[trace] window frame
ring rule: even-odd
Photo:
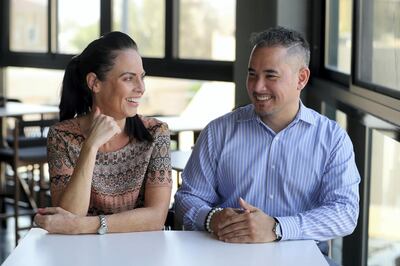
[[[380,85],[367,82],[363,81],[357,77],[356,73],[360,70],[361,49],[359,49],[360,44],[365,43],[361,41],[361,26],[363,25],[361,22],[361,0],[353,0],[353,24],[352,31],[357,34],[352,34],[352,59],[351,72],[352,74],[350,91],[365,97],[365,96],[369,98],[374,99],[385,105],[392,107],[400,111],[400,92]],[[370,15],[370,22],[372,25],[374,18]],[[393,98],[399,101],[393,105]]]
[[[326,16],[327,18],[326,10],[327,0],[325,0],[319,4],[320,6],[316,6],[317,5],[314,0],[315,9],[314,14],[315,16],[317,11],[321,13],[320,18],[316,20],[321,22],[318,24],[321,25],[319,30],[320,34],[320,43],[319,47],[321,47],[319,54],[319,60],[318,58],[319,64],[318,63],[319,69],[318,73],[320,77],[331,80],[341,85],[346,86],[350,84],[351,79],[351,75],[329,68],[325,66],[326,52],[325,53],[326,41],[325,35],[327,26],[326,23]],[[353,8],[354,11],[354,5]],[[319,11],[322,10],[322,12]],[[353,42],[352,45],[353,48]],[[353,37],[353,32],[352,35]],[[352,60],[351,63],[352,65]]]
[[[224,81],[233,82],[233,61],[202,60],[188,59],[182,59],[178,58],[178,46],[179,0],[165,0],[166,13],[165,16],[165,50],[163,58],[155,58],[143,57],[143,63],[148,75],[162,77],[170,77],[190,79]],[[0,8],[2,17],[1,22],[0,32],[3,37],[0,43],[0,66],[5,67],[9,66],[20,67],[30,67],[50,69],[64,69],[74,54],[55,53],[53,49],[56,44],[57,31],[54,12],[58,0],[48,0],[48,49],[47,53],[19,52],[10,51],[9,46],[10,34],[10,0],[4,0],[0,2]],[[100,0],[100,35],[111,31],[112,15],[112,0]]]

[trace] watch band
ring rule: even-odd
[[[97,231],[98,234],[102,235],[107,233],[108,231],[108,227],[106,217],[105,215],[101,214],[100,216],[99,214],[100,225]]]

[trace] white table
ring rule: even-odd
[[[171,151],[171,168],[179,172],[183,171],[191,155],[192,151],[183,151],[178,150],[174,151]]]
[[[263,244],[235,244],[225,243],[212,238],[208,233],[202,232],[180,231],[166,231],[97,235],[80,235],[76,236],[58,235],[49,235],[44,230],[36,228],[31,230],[6,260],[2,266],[26,265],[37,266],[89,265],[100,266],[138,265],[151,266],[188,266],[218,266],[227,265],[231,266],[274,265],[302,265],[313,266],[328,265],[325,259],[313,241],[286,241]]]
[[[189,131],[198,132],[202,130],[208,123],[210,121],[199,120],[195,119],[185,118],[178,116],[157,116],[155,118],[168,124],[170,131],[174,133],[178,133],[184,131]]]
[[[177,175],[175,176],[177,177],[176,182],[176,188],[179,188],[181,184],[181,174],[185,167],[191,155],[192,151],[183,151],[177,150],[171,152],[171,165],[172,169],[176,171]]]
[[[4,107],[0,107],[0,117],[12,117],[24,115],[37,114],[56,114],[59,112],[59,108],[55,106],[44,105],[28,104],[21,103],[15,102],[7,102]]]
[[[191,118],[179,116],[156,116],[156,118],[168,124],[169,129],[171,133],[171,139],[177,141],[177,148],[180,149],[179,138],[179,133],[186,131],[191,131],[193,134],[193,139],[195,143],[200,134],[201,130],[205,128],[210,121],[206,119],[201,119]]]

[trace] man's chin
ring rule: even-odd
[[[272,115],[274,112],[275,111],[271,108],[265,109],[267,108],[258,108],[256,104],[255,106],[255,110],[256,114],[257,114],[261,117]]]

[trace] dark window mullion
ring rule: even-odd
[[[0,28],[1,34],[1,45],[0,43],[1,50],[3,55],[11,50],[10,49],[10,12],[11,14],[10,9],[11,6],[10,1],[12,0],[4,0],[6,1],[1,1],[2,3],[0,4],[1,8],[1,30]]]
[[[106,33],[111,31],[112,27],[112,5],[111,0],[101,0],[100,5],[100,35],[104,35]]]
[[[56,2],[53,0],[48,0],[47,3],[47,51],[49,54],[54,53],[57,51],[57,47],[55,47],[56,49],[55,51],[53,45],[52,39],[53,41],[53,26],[55,27],[58,27],[55,25],[53,25],[52,21],[53,16],[56,15],[52,13],[53,4]]]
[[[165,39],[165,59],[170,60],[178,57],[179,41],[179,0],[165,0]]]

